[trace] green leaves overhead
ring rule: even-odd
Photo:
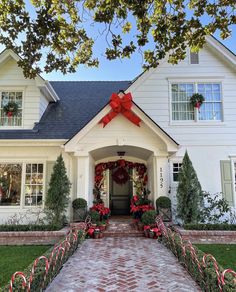
[[[231,34],[230,27],[236,23],[236,7],[235,0],[167,0],[163,1],[155,0],[41,0],[24,1],[20,0],[1,0],[0,5],[0,43],[16,51],[22,58],[19,63],[23,70],[26,77],[32,78],[43,70],[47,72],[58,70],[64,73],[76,71],[78,65],[83,64],[90,66],[98,66],[98,60],[94,53],[94,45],[98,39],[105,39],[105,54],[108,59],[129,58],[136,51],[143,52],[145,68],[156,67],[159,60],[167,56],[169,62],[174,64],[185,58],[187,47],[191,47],[194,51],[198,51],[204,44],[206,35],[215,33],[218,29],[222,38],[227,38]],[[102,33],[97,33],[103,25]],[[43,69],[41,63],[45,64]]]

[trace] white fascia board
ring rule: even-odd
[[[56,146],[61,147],[66,143],[67,139],[3,139],[1,140],[0,141],[0,146],[14,146],[18,147],[23,146],[37,147],[44,146],[54,147]]]
[[[234,65],[236,65],[236,56],[228,49],[217,40],[211,36],[207,36],[206,39],[206,43],[208,44],[216,50],[232,63]]]

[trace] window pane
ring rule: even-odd
[[[3,206],[16,205],[20,205],[21,188],[22,166],[21,164],[0,164],[0,205]]]
[[[194,118],[194,111],[193,107],[190,103],[190,98],[194,92],[194,84],[190,83],[185,84],[181,83],[177,84],[172,84],[172,119],[175,120],[193,120]]]
[[[1,97],[0,110],[0,126],[21,126],[22,124],[22,96],[23,96],[22,92],[15,92],[13,91],[7,92],[3,91],[5,92],[1,92],[0,99]],[[8,116],[7,113],[2,109],[10,102],[15,102],[18,106],[18,112],[16,115],[12,116]]]
[[[42,204],[43,196],[43,164],[27,164],[26,167],[27,172],[31,172],[30,173],[26,173],[25,184],[25,205],[30,206],[35,206],[40,205]]]
[[[218,83],[206,83],[202,84],[198,84],[198,93],[202,94],[204,96],[205,100],[201,107],[199,111],[199,120],[222,120],[222,112],[221,93],[220,84]]]

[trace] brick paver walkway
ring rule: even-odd
[[[155,240],[144,238],[134,238],[104,238],[99,240],[90,239],[85,241],[82,245],[68,261],[63,268],[60,273],[46,290],[48,292],[74,291],[83,292],[103,291],[116,292],[135,291],[139,292],[152,291],[190,292],[201,291],[189,275],[179,263],[171,252]]]

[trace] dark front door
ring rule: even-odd
[[[112,175],[110,175],[110,204],[111,214],[114,215],[129,215],[130,213],[130,199],[132,196],[132,183],[129,179],[125,184],[118,184],[112,179]]]

